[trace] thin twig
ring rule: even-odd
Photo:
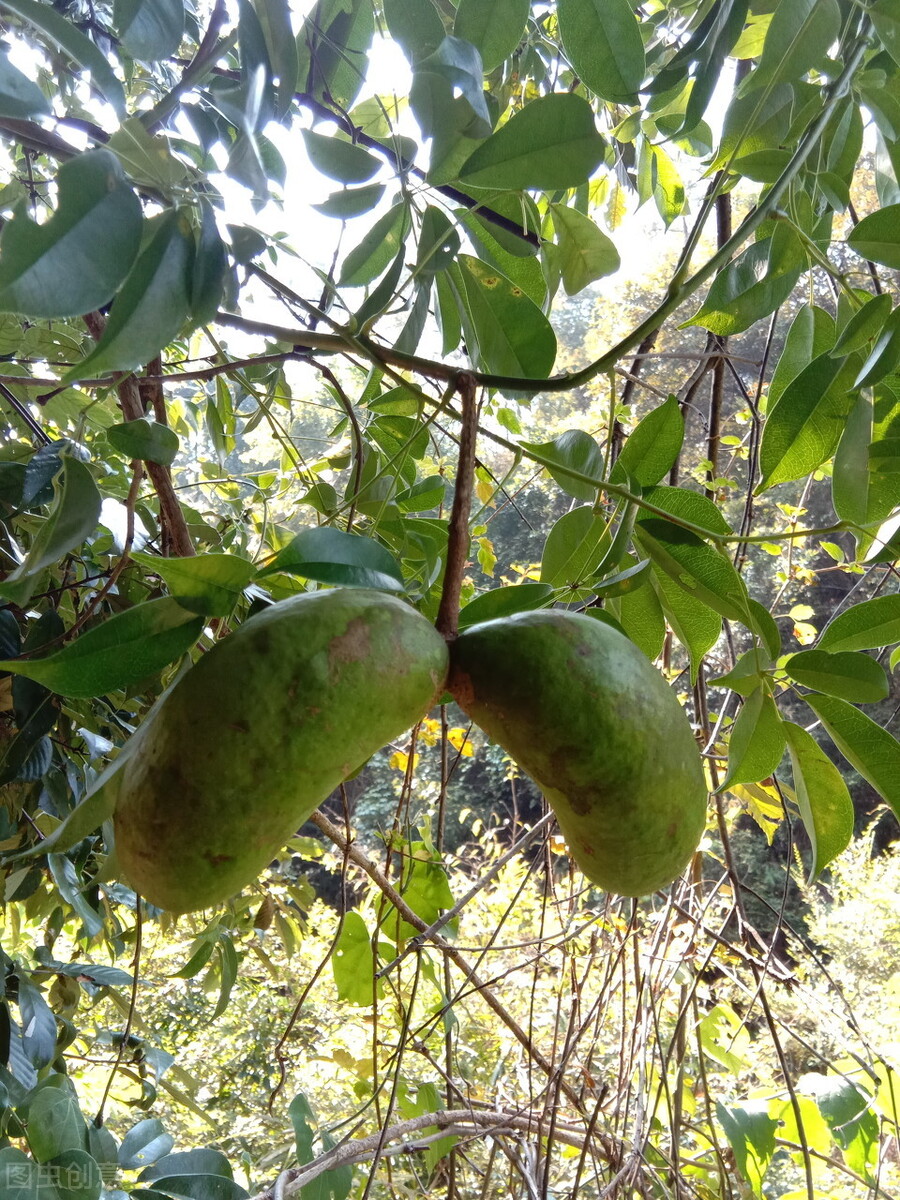
[[[343,832],[318,810],[310,819],[326,836],[369,876],[395,908],[403,920],[424,934],[429,926],[409,906],[387,878],[383,870],[374,863],[354,844],[349,842]],[[453,945],[436,934],[429,940],[444,953],[463,973],[473,988],[502,1021],[536,1064],[551,1078],[554,1073],[555,1067],[534,1044],[532,1040],[499,1000],[491,989],[475,972]],[[577,1108],[581,1107],[580,1097],[570,1085],[564,1085],[563,1089],[568,1100]]]

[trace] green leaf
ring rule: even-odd
[[[745,83],[744,92],[754,91],[765,85],[770,88],[781,82],[793,83],[801,78],[809,69],[820,65],[840,33],[841,15],[837,0],[784,0],[775,9],[765,40],[759,65]]]
[[[661,146],[644,141],[642,145],[642,152],[639,162],[639,185],[646,186],[652,195],[658,211],[667,229],[686,209],[686,196],[684,184],[679,171],[672,159]],[[645,178],[641,172],[646,172]]]
[[[58,205],[52,217],[42,225],[36,224],[22,205],[5,225],[0,240],[0,311],[15,312],[38,318],[75,317],[106,304],[124,280],[139,249],[143,217],[140,202],[126,180],[116,156],[102,148],[82,154],[62,166],[57,175]]]
[[[840,518],[863,526],[884,521],[900,502],[900,447],[893,438],[900,423],[900,397],[895,393],[891,380],[886,380],[874,389],[874,400],[868,391],[863,391],[857,398],[848,418],[836,452],[832,480],[832,497],[836,512]],[[858,558],[862,556],[872,542],[872,534],[858,534]]]
[[[759,320],[775,311],[789,296],[807,263],[799,237],[789,225],[779,224],[771,238],[765,238],[748,247],[737,259],[717,275],[700,310],[681,327],[699,325],[722,337],[742,332]]]
[[[164,1151],[162,1156],[155,1155],[151,1165],[141,1172],[138,1181],[142,1183],[175,1176],[181,1177],[197,1174],[219,1176],[229,1179],[233,1179],[233,1172],[227,1157],[220,1151],[205,1147],[193,1150],[171,1153]],[[157,1125],[162,1128],[158,1121],[146,1123]]]
[[[93,1157],[85,1151],[73,1149],[65,1152],[44,1164],[45,1178],[49,1178],[49,1184],[42,1187],[39,1194],[40,1200],[99,1200],[103,1189],[100,1169]]]
[[[41,0],[4,0],[4,8],[15,13],[40,30],[49,40],[90,74],[92,82],[113,108],[120,119],[124,119],[126,108],[124,89],[112,70],[102,51],[76,27],[72,20]]]
[[[841,753],[850,763],[900,816],[900,745],[890,733],[846,701],[825,695],[810,694],[802,697],[819,719]]]
[[[795,653],[786,660],[784,667],[788,675],[797,682],[818,691],[856,703],[872,703],[886,698],[889,693],[888,679],[883,667],[870,656],[859,652],[846,652],[830,653],[826,650],[814,649]]]
[[[0,116],[16,118],[26,118],[32,116],[43,116],[51,111],[49,103],[39,86],[10,62],[5,52],[0,51]]]
[[[410,226],[408,206],[401,202],[394,205],[378,219],[359,244],[349,252],[342,266],[340,280],[342,285],[350,287],[365,286],[377,278],[398,255],[408,235]]]
[[[317,0],[308,13],[298,37],[298,47],[301,59],[298,81],[301,91],[311,92],[317,99],[326,99],[340,111],[346,112],[350,109],[366,78],[365,67],[374,31],[374,7],[370,0]]]
[[[836,450],[832,478],[832,499],[835,511],[840,519],[864,525],[887,516],[893,506],[889,505],[886,511],[870,518],[870,510],[872,475],[870,471],[869,454],[873,428],[873,402],[868,393],[864,392],[857,396],[848,416]]]
[[[750,596],[748,603],[752,623],[751,627],[759,637],[773,659],[777,658],[781,651],[781,634],[777,623],[767,608]]]
[[[591,506],[580,506],[566,513],[555,522],[546,539],[541,562],[541,582],[555,588],[578,588],[596,570],[610,541],[609,524],[605,518],[595,513]]]
[[[212,322],[225,296],[228,273],[228,258],[224,243],[219,232],[212,207],[205,199],[200,202],[200,225],[197,234],[191,275],[190,306],[192,320],[195,326],[203,325]]]
[[[185,218],[175,210],[160,217],[152,239],[137,260],[114,303],[101,338],[88,357],[63,375],[63,383],[89,377],[92,373],[110,370],[126,370],[146,364],[181,331],[190,314],[190,275],[194,249],[194,242]]]
[[[491,72],[513,53],[523,36],[530,9],[530,0],[493,0],[488,5],[481,0],[460,0],[455,17],[453,31],[455,36],[474,45],[479,52],[485,73]]]
[[[900,595],[892,594],[873,598],[855,605],[839,615],[826,626],[818,642],[818,648],[833,653],[840,651],[853,651],[884,647],[900,641]]]
[[[131,458],[170,466],[181,448],[178,436],[169,426],[143,418],[110,426],[105,432],[112,447]]]
[[[644,487],[655,485],[666,475],[677,460],[684,438],[684,423],[676,396],[670,395],[667,400],[647,414],[637,425],[629,436],[610,473],[610,481],[617,484],[625,484],[629,478],[635,480]]]
[[[460,135],[470,139],[487,138],[493,126],[484,93],[484,72],[480,56],[475,47],[465,40],[454,36],[445,36],[431,54],[417,62],[410,97],[410,104],[425,135],[450,147]],[[436,159],[433,151],[432,165]]]
[[[409,61],[413,63],[433,53],[445,36],[444,26],[431,0],[383,0],[384,17],[392,39],[400,45]],[[466,36],[459,33],[460,38]]]
[[[549,375],[555,361],[557,349],[556,336],[550,323],[539,307],[518,287],[498,271],[471,255],[460,254],[450,270],[450,278],[456,286],[461,304],[460,314],[470,356],[486,371],[517,377],[543,378]]]
[[[135,551],[131,557],[164,580],[171,595],[181,608],[203,615],[226,617],[230,616],[238,599],[256,574],[256,567],[252,562],[239,556],[226,553],[206,553],[188,557],[163,557]]]
[[[892,204],[881,208],[865,217],[850,231],[846,240],[851,249],[865,259],[896,269],[900,269],[900,204]]]
[[[119,968],[80,962],[62,963],[54,960],[51,965],[55,973],[77,978],[81,977],[85,980],[100,986],[118,987],[131,985],[133,981],[133,976]]]
[[[421,480],[407,489],[397,492],[394,499],[399,509],[403,512],[421,512],[439,508],[446,498],[446,480],[441,476],[432,476]]]
[[[878,1160],[879,1138],[879,1121],[872,1107],[870,1097],[851,1080],[837,1076],[807,1075],[803,1081],[813,1091],[819,1110],[826,1121],[848,1167],[858,1174],[874,1183],[874,1172]]]
[[[846,784],[839,770],[809,733],[801,727],[791,722],[784,722],[784,728],[791,760],[795,793],[802,820],[811,844],[812,856],[808,883],[812,884],[830,862],[848,846],[854,832],[854,807]]]
[[[566,54],[581,80],[603,100],[627,104],[635,102],[644,76],[645,58],[640,28],[629,0],[558,0],[558,18],[561,37]]]
[[[741,654],[730,671],[708,680],[711,685],[729,688],[743,697],[749,697],[772,671],[772,656],[757,646]]]
[[[594,438],[580,430],[568,430],[547,443],[519,443],[528,454],[534,454],[562,489],[575,498],[586,501],[595,501],[602,476],[604,462],[602,453]],[[575,477],[567,471],[567,467],[581,475],[598,481],[594,487]]]
[[[884,47],[899,66],[900,64],[900,18],[893,0],[879,0],[868,9],[868,14]]]
[[[77,1099],[69,1088],[44,1086],[38,1090],[29,1104],[28,1113],[28,1145],[36,1161],[42,1163],[55,1158],[67,1150],[83,1150],[86,1144],[87,1130]],[[51,1047],[55,1044],[55,1021],[50,1013],[53,1032]]]
[[[760,465],[763,478],[757,490],[761,491],[780,483],[806,477],[830,458],[836,450],[853,402],[852,384],[858,369],[856,360],[852,358],[842,363],[826,354],[817,357],[788,385],[774,410],[766,420],[760,446]]]
[[[352,910],[345,913],[338,938],[331,959],[332,968],[339,999],[363,1007],[372,1007],[377,995],[374,973],[375,967],[374,954],[371,939],[364,921],[358,912]]]
[[[0,669],[33,679],[57,694],[79,698],[94,697],[139,683],[185,653],[198,638],[202,629],[202,620],[169,598],[164,597],[143,603],[109,618],[76,639],[63,649],[44,658],[0,660]]]
[[[553,204],[551,210],[560,250],[560,266],[564,288],[569,296],[581,291],[592,282],[618,270],[621,264],[618,252],[613,242],[592,220],[575,209],[564,205]]]
[[[767,412],[769,416],[787,387],[814,359],[832,350],[835,340],[835,319],[822,308],[806,304],[799,311],[791,324],[780,356],[774,370],[767,394]]]
[[[740,1174],[750,1185],[755,1194],[762,1195],[762,1183],[776,1150],[776,1135],[780,1123],[768,1114],[768,1101],[756,1100],[726,1107],[722,1102],[716,1102],[716,1114],[734,1154],[736,1167]]]
[[[620,626],[625,633],[650,660],[654,660],[662,650],[666,634],[664,614],[655,590],[652,586],[645,586],[612,598],[606,605],[607,609],[618,621]],[[635,561],[629,556],[628,561]]]
[[[17,1148],[7,1146],[0,1149],[0,1185],[4,1200],[46,1200],[39,1191],[40,1183],[40,1169],[30,1158]]]
[[[379,543],[367,537],[348,533],[326,526],[308,528],[291,540],[257,576],[262,577],[282,571],[327,584],[355,587],[368,587],[392,591],[403,591],[404,585],[401,568],[391,554]]]
[[[786,743],[784,725],[773,698],[765,687],[759,687],[745,699],[731,732],[727,775],[716,790],[723,791],[734,785],[760,782],[772,775],[783,757]]]
[[[436,1084],[432,1083],[417,1083],[414,1100],[405,1086],[398,1089],[398,1107],[405,1119],[445,1110],[445,1104]],[[453,1135],[439,1137],[438,1125],[424,1127],[418,1136],[431,1139],[423,1149],[426,1168],[430,1173],[440,1160],[445,1157],[460,1139]]]
[[[851,318],[841,332],[832,350],[832,355],[841,356],[865,349],[873,339],[879,335],[891,311],[892,302],[889,294],[883,293],[871,297]]]
[[[126,1133],[119,1148],[119,1164],[125,1171],[137,1171],[166,1156],[175,1144],[173,1136],[167,1133],[159,1117],[149,1117],[144,1121],[140,1121]]]
[[[99,828],[114,812],[118,797],[115,786],[101,786],[115,777],[114,769],[122,755],[104,774],[86,796],[48,836],[28,849],[13,857],[17,861],[46,854],[52,859],[54,851],[63,854]]]
[[[675,635],[688,652],[691,664],[691,682],[696,683],[700,665],[704,656],[717,642],[722,630],[722,617],[715,611],[700,601],[691,593],[686,591],[671,577],[661,570],[655,570],[651,578],[654,586],[658,593],[663,611]]]
[[[854,388],[863,387],[870,387],[894,371],[900,361],[900,307],[890,313],[867,358],[863,364],[853,384]]]
[[[217,1175],[190,1174],[178,1176],[167,1176],[153,1181],[154,1186],[146,1190],[135,1190],[131,1194],[139,1200],[157,1200],[164,1197],[168,1200],[247,1200],[249,1193],[232,1179]]]
[[[481,594],[464,606],[459,615],[459,628],[463,629],[475,624],[543,607],[553,594],[553,588],[545,583],[525,583],[517,585],[499,588]]]
[[[232,938],[226,934],[222,934],[216,943],[216,952],[218,964],[219,982],[219,994],[216,1005],[209,1020],[214,1021],[227,1009],[237,977],[239,964],[238,956]],[[220,1194],[224,1196],[232,1195],[231,1189],[223,1189]],[[184,1192],[185,1197],[196,1193]]]
[[[376,206],[385,192],[385,184],[375,183],[363,187],[346,189],[332,194],[325,201],[311,206],[325,217],[348,220],[366,213]]]
[[[299,68],[297,41],[293,32],[289,0],[254,0],[254,6],[264,37],[269,61],[274,74],[278,77],[276,117],[282,118],[288,113],[297,87]]]
[[[601,579],[593,584],[591,590],[599,597],[608,599],[643,588],[649,579],[650,559],[645,559],[610,575],[603,575]]]
[[[149,62],[154,62],[172,55],[179,47],[184,32],[185,8],[182,0],[114,0],[114,20],[116,28],[128,53],[139,59]]]
[[[54,479],[55,500],[47,518],[40,527],[25,559],[0,585],[0,594],[16,603],[25,604],[33,593],[39,571],[55,564],[66,554],[80,546],[95,530],[99,521],[102,503],[100,494],[89,469],[76,458],[65,454],[61,469]]]
[[[139,117],[127,118],[107,141],[106,148],[112,151],[125,169],[132,183],[159,191],[169,196],[176,189],[183,187],[188,180],[188,171],[184,163],[173,155],[166,134],[149,132]]]
[[[447,268],[457,255],[461,244],[460,237],[452,221],[441,209],[428,205],[422,217],[416,263],[416,274],[428,278],[439,271]]]
[[[400,892],[408,907],[423,921],[429,925],[436,921],[442,912],[453,907],[454,899],[444,867],[439,855],[433,850],[429,853],[423,843],[412,842],[409,847],[402,886]],[[393,921],[395,911],[388,914],[383,927],[388,936],[397,943],[416,936],[419,931],[396,914],[398,921]],[[454,934],[458,926],[458,920],[448,922],[448,930]]]
[[[510,248],[514,242],[514,235],[509,235],[484,220],[476,210],[456,210],[459,221],[466,231],[480,259],[497,269],[534,301],[543,312],[548,290],[543,268],[539,257],[514,253]],[[497,203],[501,198],[510,199],[510,193],[493,193],[493,198],[486,198],[486,206],[492,209],[496,204],[501,211],[503,206]],[[500,241],[493,233],[501,234]],[[522,220],[520,211],[516,221]]]
[[[584,98],[573,94],[553,93],[531,101],[511,117],[509,121],[482,143],[460,168],[459,179],[471,186],[517,190],[539,189],[550,190],[576,187],[587,181],[604,156],[605,144],[595,125],[592,109]]]
[[[683,488],[661,485],[645,488],[642,498],[649,504],[670,514],[675,517],[704,529],[715,535],[727,535],[733,532],[720,507],[712,500],[703,494]],[[639,508],[637,521],[648,519],[655,515],[644,508]]]
[[[730,559],[692,532],[661,518],[647,517],[635,525],[635,540],[661,569],[671,576],[678,585],[727,619],[750,624],[746,588]]]
[[[360,146],[339,137],[320,134],[311,130],[301,130],[310,164],[322,174],[344,184],[357,184],[364,183],[373,177],[381,167],[380,160]]]

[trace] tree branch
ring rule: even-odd
[[[471,374],[463,373],[458,377],[457,388],[461,398],[462,418],[454,496],[451,511],[445,570],[439,608],[435,624],[438,631],[448,641],[454,640],[458,632],[459,604],[461,587],[469,552],[469,516],[471,505],[478,422],[478,414],[475,396],[476,384]]]
[[[160,521],[169,551],[180,557],[192,556],[195,552],[183,513],[175,493],[169,468],[159,463],[145,461],[145,467],[158,497],[160,509]],[[113,376],[124,421],[131,421],[144,417],[144,411],[138,379],[131,373],[115,372]],[[105,327],[105,318],[98,312],[92,312],[84,315],[84,321],[92,337],[98,342]]]
[[[437,947],[458,967],[468,982],[500,1019],[532,1059],[551,1080],[557,1076],[557,1069],[534,1044],[532,1040],[500,1001],[489,986],[477,974],[455,947],[437,934],[432,933],[429,940]],[[335,825],[318,810],[309,818],[346,856],[366,873],[396,909],[403,920],[425,935],[430,927],[409,907],[378,865],[373,862]],[[564,1082],[561,1089],[576,1109],[581,1110],[581,1099],[571,1086]]]
[[[493,1137],[524,1132],[540,1138],[540,1122],[528,1114],[501,1110],[449,1109],[415,1116],[366,1137],[347,1139],[310,1162],[285,1173],[280,1191],[285,1200],[296,1195],[308,1184],[326,1172],[350,1164],[368,1161],[384,1142],[406,1139],[405,1143],[380,1153],[394,1154],[414,1151],[434,1140],[434,1136],[410,1137],[424,1130],[438,1128],[443,1136],[480,1134]],[[557,1124],[555,1132],[558,1141],[584,1152],[592,1147],[604,1161],[617,1169],[624,1158],[624,1148],[613,1138],[597,1134],[585,1136],[582,1130],[571,1125]],[[254,1196],[252,1200],[274,1200],[275,1184]]]

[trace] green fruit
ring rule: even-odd
[[[115,837],[119,863],[132,887],[153,904],[178,912],[206,907],[232,896],[258,875],[317,806],[372,754],[423,717],[443,692],[447,669],[447,645],[430,623],[402,600],[376,591],[343,589],[302,595],[269,607],[218,644],[180,678],[147,719],[108,785],[116,788]]]
[[[603,889],[629,896],[644,895],[667,885],[685,868],[704,831],[707,794],[699,752],[683,710],[665,681],[632,642],[611,627],[593,618],[558,610],[523,613],[470,627],[451,645],[450,689],[460,707],[536,781],[552,806],[572,854],[584,874]]]

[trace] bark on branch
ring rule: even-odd
[[[499,1110],[450,1109],[419,1115],[396,1124],[383,1131],[361,1138],[349,1138],[308,1163],[285,1173],[278,1182],[256,1195],[252,1200],[274,1200],[277,1187],[279,1196],[286,1200],[299,1193],[302,1188],[327,1171],[370,1160],[380,1148],[380,1154],[395,1154],[413,1151],[433,1140],[435,1135],[415,1136],[425,1130],[437,1128],[442,1136],[494,1136],[530,1134],[536,1138],[541,1136],[541,1123],[529,1114]],[[583,1152],[588,1148],[616,1169],[622,1164],[624,1150],[615,1139],[599,1134],[588,1135],[579,1127],[557,1123],[554,1133],[556,1140]],[[398,1141],[402,1144],[384,1149],[385,1143]]]
[[[195,552],[183,513],[176,497],[169,468],[159,463],[145,461],[145,466],[158,497],[164,550],[168,553],[181,557],[192,556]],[[144,405],[142,399],[140,382],[132,373],[116,372],[114,376],[120,407],[125,421],[136,420],[144,416]],[[99,340],[105,327],[105,318],[99,312],[90,312],[83,318],[92,338]],[[151,397],[155,413],[159,416],[159,406],[162,396],[162,382],[155,385],[159,392]]]

